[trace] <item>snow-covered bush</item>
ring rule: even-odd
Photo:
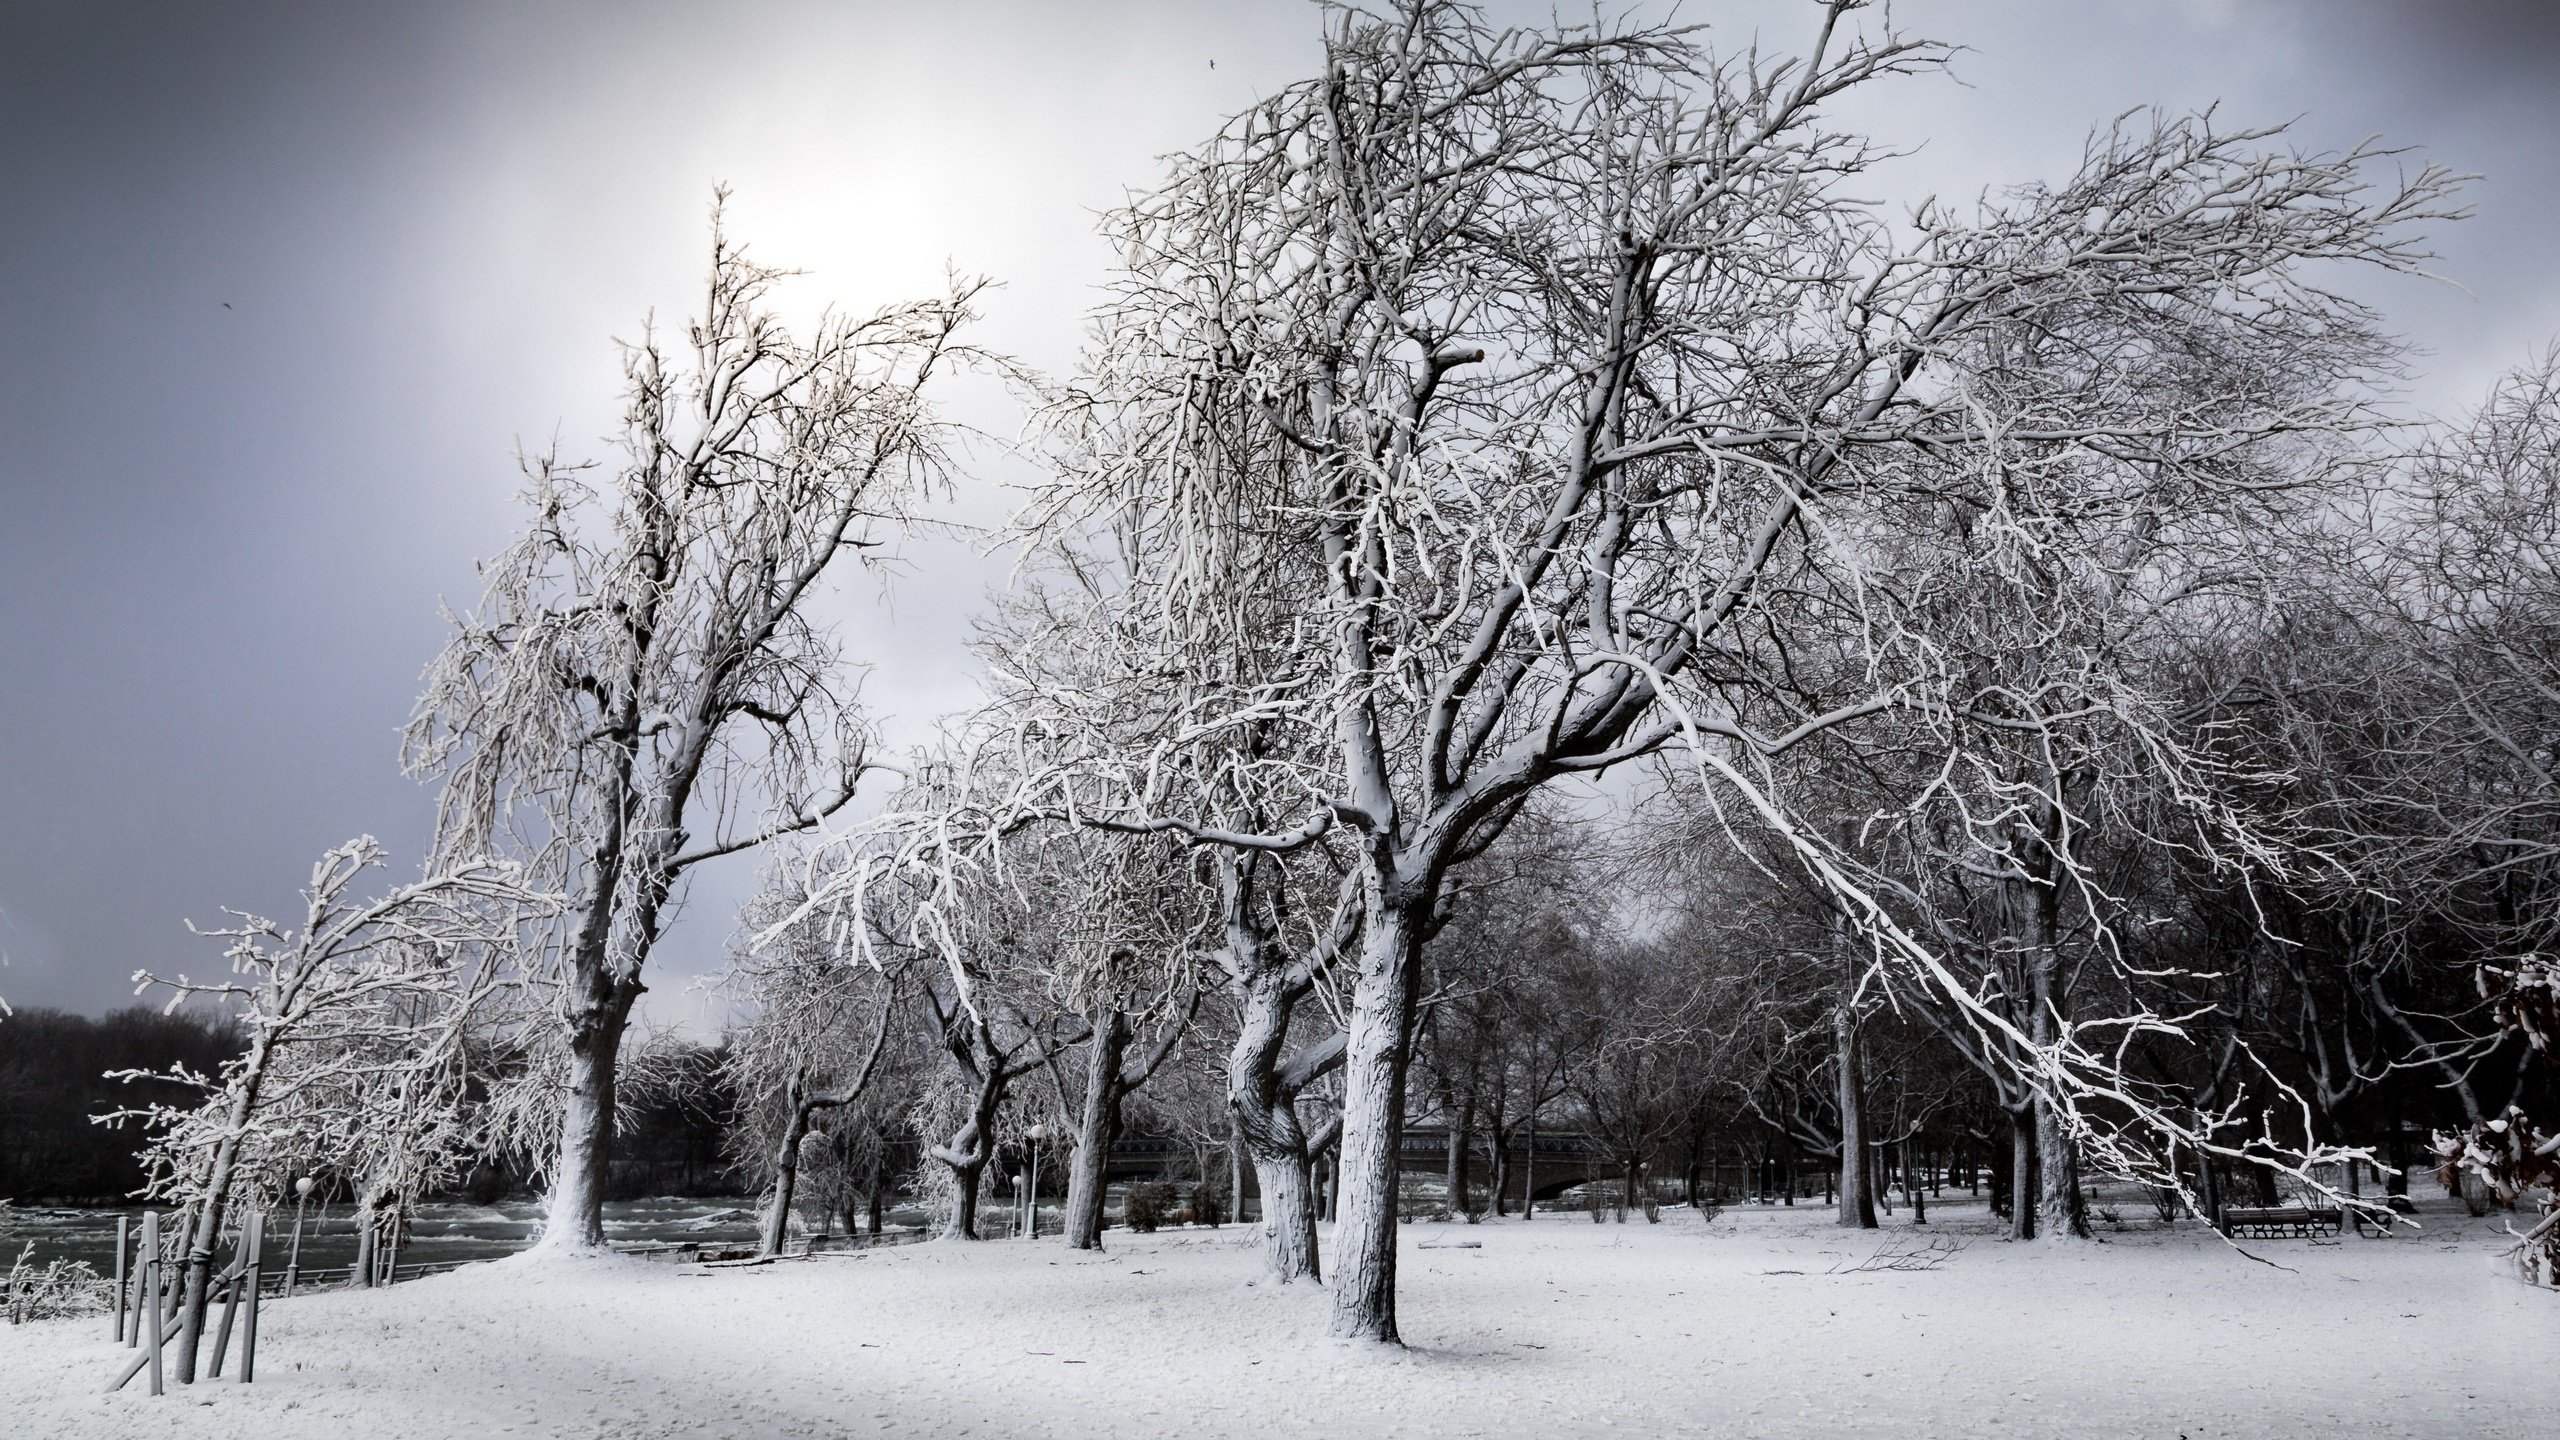
[[[2560,1135],[2543,1134],[2520,1109],[2513,1108],[2463,1133],[2440,1132],[2435,1139],[2439,1177],[2450,1192],[2460,1195],[2474,1216],[2485,1215],[2492,1199],[2510,1209],[2530,1197],[2538,1206],[2539,1220],[2508,1253],[2523,1278],[2536,1285],[2560,1286]]]
[[[453,1175],[470,1142],[464,1045],[475,1011],[504,988],[526,934],[557,910],[557,897],[529,889],[515,864],[481,859],[460,860],[367,902],[355,886],[385,861],[379,843],[365,835],[327,852],[311,870],[300,929],[236,910],[233,925],[198,933],[225,940],[229,977],[203,982],[135,972],[136,990],[165,989],[170,1010],[199,999],[238,1016],[248,1047],[208,1076],[186,1067],[111,1072],[115,1079],[165,1082],[197,1092],[194,1103],[135,1106],[102,1118],[111,1125],[137,1121],[147,1128],[145,1196],[187,1206],[185,1326],[175,1362],[180,1383],[192,1383],[216,1248],[245,1211],[279,1204],[292,1177],[320,1168],[360,1177],[368,1216],[386,1200],[395,1216],[401,1203]]]
[[[13,1325],[26,1321],[102,1314],[113,1304],[113,1286],[85,1262],[54,1260],[39,1268],[32,1263],[33,1243],[23,1246],[0,1290],[0,1307],[4,1307]]]

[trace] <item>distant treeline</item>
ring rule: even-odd
[[[114,1127],[92,1120],[117,1109],[186,1098],[174,1085],[112,1081],[108,1074],[128,1069],[165,1070],[174,1063],[210,1075],[244,1047],[239,1028],[228,1019],[135,1005],[96,1019],[50,1009],[28,1009],[0,1018],[0,1198],[29,1203],[105,1204],[126,1201],[144,1182],[137,1154],[145,1134],[136,1126]],[[734,1194],[739,1184],[722,1150],[732,1104],[712,1047],[675,1045],[664,1056],[669,1082],[649,1089],[630,1106],[617,1147],[610,1189],[614,1196]],[[512,1167],[483,1166],[466,1186],[477,1199],[489,1200],[530,1187],[532,1180]]]
[[[242,1049],[241,1033],[230,1020],[135,1006],[95,1019],[48,1009],[23,1010],[0,1020],[0,1199],[111,1203],[129,1196],[144,1180],[136,1155],[144,1134],[134,1126],[112,1127],[92,1119],[122,1108],[187,1097],[171,1084],[122,1083],[105,1077],[114,1070],[163,1070],[175,1063],[209,1075]]]
[[[635,1103],[627,1104],[619,1124],[607,1195],[616,1199],[653,1195],[729,1195],[749,1188],[734,1168],[726,1148],[738,1096],[721,1067],[722,1048],[695,1044],[669,1045],[662,1041],[658,1062],[664,1079]]]

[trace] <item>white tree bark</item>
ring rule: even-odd
[[[1400,1344],[1395,1301],[1401,1137],[1421,938],[1410,912],[1373,891],[1367,907],[1346,1046],[1341,1169],[1341,1217],[1336,1227],[1330,1333],[1339,1338]]]

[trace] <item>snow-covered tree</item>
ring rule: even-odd
[[[1888,219],[1853,189],[1884,148],[1826,125],[1838,96],[1936,65],[1940,47],[1859,29],[1854,0],[1829,5],[1803,58],[1713,54],[1692,32],[1630,24],[1515,32],[1441,0],[1412,0],[1381,13],[1340,12],[1320,77],[1284,88],[1175,163],[1172,177],[1113,218],[1127,265],[1074,402],[1080,421],[1039,514],[1072,530],[1144,525],[1151,541],[1125,603],[1201,625],[1224,613],[1240,550],[1281,557],[1255,578],[1304,602],[1267,682],[1191,697],[1190,734],[1282,722],[1309,808],[1253,834],[1127,797],[1123,817],[1235,848],[1285,851],[1337,827],[1358,887],[1333,1331],[1394,1341],[1395,1177],[1423,950],[1452,868],[1545,786],[1675,747],[1835,888],[1892,960],[1985,1026],[2003,1027],[1837,855],[1818,818],[1789,815],[1767,761],[1821,734],[1895,711],[1957,712],[1963,687],[1906,639],[1923,620],[1871,571],[1866,526],[1943,465],[2104,453],[2155,466],[2191,465],[2355,418],[2334,396],[2235,392],[2204,412],[2111,402],[2160,388],[2160,348],[2115,336],[2255,316],[2276,331],[2357,316],[2301,274],[2318,263],[2416,264],[2406,232],[2445,192],[2434,171],[2373,189],[2368,155],[2305,156],[2195,118],[2104,130],[2070,180]],[[2088,404],[2002,407],[1992,339],[2044,321],[2065,324]],[[1876,659],[1864,689],[1816,711],[1791,705],[1797,644],[1844,635]],[[2041,1092],[2085,1091],[2108,1064],[2063,1029],[2018,1035]]]
[[[1193,972],[1205,910],[1189,858],[1160,838],[1066,831],[1052,842],[1071,848],[1081,880],[1050,976],[1051,994],[1079,1017],[1085,1029],[1082,1085],[1061,1080],[1058,1100],[1072,1140],[1064,1232],[1071,1248],[1100,1249],[1108,1168],[1129,1101],[1157,1075],[1188,1034],[1201,997],[1201,982]]]
[[[821,583],[888,539],[944,468],[944,429],[925,401],[930,381],[957,356],[977,285],[956,283],[949,296],[849,318],[828,313],[797,335],[768,306],[782,272],[753,262],[717,223],[704,306],[671,348],[652,330],[626,349],[622,459],[601,473],[545,455],[530,462],[525,534],[483,570],[486,591],[435,663],[408,734],[410,768],[443,781],[441,844],[447,855],[516,847],[534,872],[574,895],[559,953],[557,1044],[564,1050],[544,1247],[588,1250],[603,1245],[601,1209],[613,1140],[616,1058],[653,949],[673,915],[680,879],[695,866],[809,828],[850,801],[866,767],[866,729],[839,643],[811,614]]]
[[[476,1011],[515,968],[528,931],[557,913],[558,901],[525,885],[521,870],[506,861],[464,860],[367,900],[355,888],[382,861],[379,845],[367,836],[332,850],[313,866],[299,928],[238,911],[234,925],[201,932],[228,941],[229,978],[204,981],[136,972],[137,991],[166,990],[170,1007],[201,999],[229,1008],[243,1028],[246,1051],[211,1077],[127,1071],[129,1078],[192,1081],[205,1096],[195,1107],[164,1104],[118,1114],[150,1125],[148,1194],[184,1205],[188,1215],[183,1333],[174,1363],[181,1383],[192,1381],[216,1246],[240,1204],[266,1205],[315,1164],[377,1178],[393,1193],[413,1193],[459,1158],[460,1043]]]
[[[906,961],[880,968],[846,963],[830,937],[835,929],[824,916],[812,916],[759,935],[734,961],[727,983],[746,1013],[729,1031],[720,1066],[744,1106],[740,1131],[750,1148],[748,1171],[772,1187],[762,1227],[761,1252],[770,1257],[784,1251],[804,1150],[823,1118],[865,1101],[886,1060],[894,1068],[893,1032],[901,1022]],[[752,908],[748,921],[789,911],[794,899],[786,893],[766,896]]]

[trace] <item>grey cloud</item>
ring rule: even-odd
[[[612,416],[613,351],[651,306],[672,319],[690,296],[711,184],[736,184],[738,226],[769,257],[811,269],[797,295],[867,305],[932,285],[946,261],[1002,278],[988,338],[1049,368],[1070,364],[1090,286],[1108,260],[1090,217],[1226,114],[1306,68],[1314,10],[1273,0],[1252,5],[19,5],[0,26],[0,638],[0,989],[13,1003],[105,1007],[135,966],[202,971],[218,961],[179,924],[231,903],[279,912],[320,848],[367,830],[413,861],[426,832],[427,800],[396,773],[394,735],[440,633],[436,600],[468,601],[472,558],[504,543],[518,441],[593,454]],[[1957,189],[2066,164],[2088,124],[2125,105],[2226,100],[2238,119],[2302,118],[2308,142],[2336,146],[2378,131],[2485,174],[2478,221],[2445,238],[2446,272],[2472,288],[2382,287],[2375,298],[2437,354],[2442,404],[2560,330],[2544,239],[2560,229],[2553,71],[2560,5],[2336,0],[2128,5],[1949,2],[1896,7],[1900,22],[1972,45],[1955,83],[1911,81],[1862,118],[1931,141],[1897,185]],[[923,541],[888,605],[862,580],[838,601],[874,705],[909,734],[969,694],[957,649],[974,596],[1003,569],[962,541]],[[742,871],[699,888],[659,994],[714,964]],[[1792,45],[1809,7],[1770,0],[1686,7],[1726,37]],[[961,402],[972,419],[1009,428],[1003,397],[980,385]],[[1002,512],[992,489],[968,502],[979,517]]]

